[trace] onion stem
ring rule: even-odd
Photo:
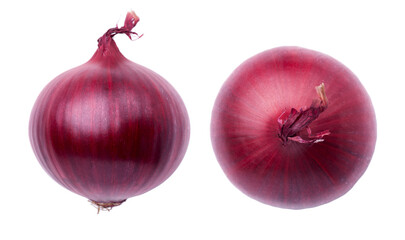
[[[132,30],[136,25],[139,21],[139,17],[136,15],[134,11],[132,11],[127,13],[126,18],[124,24],[124,26],[119,28],[118,26],[111,28],[102,36],[98,39],[98,47],[102,49],[104,52],[104,50],[113,37],[118,34],[126,34],[132,41],[132,35],[136,35],[138,39],[139,38],[143,36],[142,35],[138,35],[136,32],[132,32]]]
[[[302,107],[299,112],[294,108],[291,109],[289,116],[285,119],[285,112],[282,113],[278,119],[279,127],[279,132],[278,136],[283,142],[285,144],[290,141],[301,143],[316,143],[325,141],[323,137],[330,134],[330,130],[325,130],[321,132],[317,133],[313,135],[309,126],[312,122],[318,118],[321,113],[327,109],[328,105],[328,100],[326,96],[324,83],[321,83],[319,86],[315,87],[317,93],[319,97],[319,99],[314,100],[310,107],[304,110]],[[309,139],[304,139],[298,134],[306,129],[307,131]]]

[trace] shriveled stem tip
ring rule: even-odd
[[[319,97],[319,99],[314,100],[312,104],[309,108],[305,109],[301,108],[299,112],[294,108],[291,109],[290,114],[286,117],[285,111],[280,115],[278,119],[279,128],[279,132],[278,136],[283,142],[285,144],[290,141],[301,143],[316,143],[324,141],[323,137],[330,134],[330,130],[325,130],[316,134],[312,134],[311,130],[309,126],[312,122],[318,118],[321,113],[327,109],[328,105],[328,100],[326,96],[324,83],[323,83],[316,87],[315,88],[317,93]],[[300,133],[306,129],[307,131],[307,139],[303,139]]]
[[[89,201],[92,205],[98,209],[97,214],[99,214],[100,210],[105,211],[109,211],[114,207],[121,205],[122,203],[126,201],[127,200],[125,200],[118,202],[107,202],[107,203],[92,201],[94,200],[89,200]]]
[[[142,37],[142,35],[138,35],[136,32],[132,32],[132,30],[140,20],[138,16],[136,15],[134,11],[129,11],[131,12],[128,12],[125,19],[124,26],[120,27],[117,26],[113,28],[111,28],[102,36],[98,39],[98,46],[102,48],[107,45],[108,42],[111,41],[114,36],[118,34],[126,34],[133,41],[132,37],[134,34],[138,38]]]
[[[319,97],[320,97],[321,103],[322,104],[326,107],[328,106],[328,100],[326,96],[325,90],[325,86],[324,83],[319,84],[321,85],[315,87],[316,90]]]

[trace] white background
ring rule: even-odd
[[[0,6],[0,123],[0,239],[7,239],[371,239],[405,239],[405,186],[404,82],[405,78],[405,7],[400,5],[400,1],[236,1],[150,1],[84,1],[1,1]],[[211,109],[220,87],[229,75],[242,61],[264,50],[283,45],[295,45],[323,52],[337,59],[350,68],[360,79],[372,98],[378,120],[378,138],[374,157],[367,171],[351,191],[337,200],[317,208],[295,211],[276,208],[262,204],[245,196],[229,182],[218,165],[211,147],[209,132]],[[187,106],[191,123],[191,138],[187,154],[179,168],[166,182],[146,194],[132,198],[110,212],[98,212],[82,197],[74,194],[55,183],[41,168],[32,152],[28,137],[29,114],[36,98],[44,86],[59,74],[88,60],[96,50],[97,40],[107,29],[123,22],[126,12],[132,8],[142,20],[134,30],[145,35],[137,41],[130,41],[124,36],[116,36],[116,41],[121,51],[126,57],[155,71],[166,78],[178,91]]]

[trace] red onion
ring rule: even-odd
[[[30,139],[35,155],[46,172],[57,182],[69,190],[87,198],[100,209],[109,209],[122,203],[128,198],[147,192],[165,181],[177,168],[185,154],[189,139],[189,120],[185,106],[175,89],[163,78],[154,72],[125,58],[118,49],[113,36],[120,33],[130,36],[137,34],[131,31],[139,20],[133,11],[127,14],[124,26],[109,29],[98,41],[98,49],[90,60],[84,64],[61,74],[48,84],[39,96],[32,110],[29,128]]]
[[[358,79],[349,69],[334,59],[322,53],[297,47],[280,47],[263,52],[247,60],[236,69],[224,84],[216,100],[212,115],[211,130],[212,144],[217,158],[223,170],[232,183],[247,195],[263,203],[283,208],[298,209],[313,207],[332,201],[349,191],[366,170],[373,155],[376,139],[376,122],[374,110],[370,98]]]

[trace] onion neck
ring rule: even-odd
[[[139,35],[131,30],[136,26],[139,21],[139,17],[132,11],[127,13],[124,24],[124,26],[120,27],[117,26],[113,28],[111,28],[103,35],[98,39],[98,48],[96,52],[90,60],[91,61],[96,61],[105,58],[111,59],[111,57],[114,61],[118,61],[121,59],[126,59],[121,53],[118,48],[113,38],[116,34],[124,34],[128,36],[132,41],[133,34],[139,38],[143,35]]]
[[[312,122],[316,120],[322,112],[326,110],[328,106],[328,100],[326,96],[324,83],[323,83],[315,88],[319,97],[319,99],[314,100],[310,107],[306,109],[300,109],[299,111],[294,108],[292,108],[288,117],[285,111],[279,116],[278,120],[279,128],[279,132],[278,136],[282,141],[284,145],[292,141],[297,142],[303,144],[323,142],[324,138],[323,137],[330,134],[330,130],[325,130],[316,134],[312,134],[311,130],[309,126]],[[302,133],[305,129],[307,132],[307,136],[303,139]]]

